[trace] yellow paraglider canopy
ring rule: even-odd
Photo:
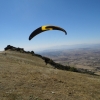
[[[59,30],[65,32],[66,35],[67,33],[63,28],[56,26],[49,25],[45,25],[43,26],[42,26],[38,28],[31,33],[29,37],[29,41],[30,40],[35,36],[42,32],[50,30]]]

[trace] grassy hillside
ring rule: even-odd
[[[73,72],[56,69],[55,69],[49,64],[46,65],[44,61],[44,60],[39,57],[35,56],[30,55],[32,54],[21,53],[14,51],[2,51],[4,52],[0,52],[0,100],[100,100],[100,76],[96,76],[92,75],[84,74]]]

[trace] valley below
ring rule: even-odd
[[[52,51],[44,53],[41,54],[44,56],[49,57],[54,60],[54,61],[63,65],[68,65],[73,67],[85,69],[95,72],[96,74],[100,74],[100,49],[98,48],[79,48],[77,49],[72,49],[64,50]]]

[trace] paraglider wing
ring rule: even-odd
[[[47,26],[42,26],[38,28],[31,33],[29,37],[29,41],[30,40],[35,36],[40,33],[48,30],[59,30],[65,32],[66,35],[67,33],[64,29],[57,26],[51,26],[45,25]]]

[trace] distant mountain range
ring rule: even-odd
[[[100,49],[100,44],[78,44],[74,45],[68,45],[54,46],[52,47],[41,51],[38,53],[45,53],[50,52],[61,51],[64,50],[62,51],[67,50],[71,50],[72,48],[72,50],[76,49],[74,50],[79,49]]]

